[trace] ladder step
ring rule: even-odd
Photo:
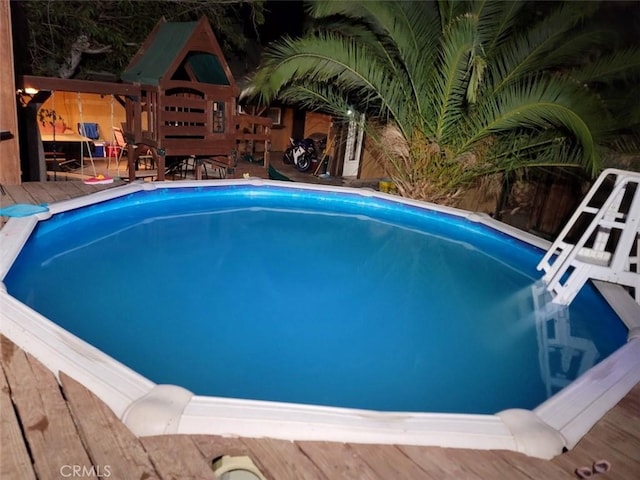
[[[607,168],[598,178],[583,201],[538,265],[538,270],[544,270],[543,280],[554,297],[553,302],[568,305],[586,282],[591,278],[619,284],[635,290],[635,296],[640,303],[640,272],[631,270],[632,264],[637,271],[637,253],[632,250],[632,246],[640,244],[640,173]],[[594,216],[577,241],[570,243],[566,240],[575,225],[584,213]],[[613,180],[614,186],[599,208],[591,203],[607,180]],[[627,214],[619,211],[623,199],[628,192],[629,185],[634,188]],[[584,247],[591,239],[593,243],[591,247]],[[619,233],[612,236],[614,230]]]
[[[611,259],[611,252],[601,251],[582,247],[576,257],[576,260],[586,263],[603,266],[608,265]]]

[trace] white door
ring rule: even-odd
[[[361,158],[364,132],[364,122],[365,118],[364,114],[355,113],[348,125],[346,144],[345,150],[342,177],[357,177]]]

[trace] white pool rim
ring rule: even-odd
[[[263,401],[198,396],[179,386],[156,384],[55,324],[8,294],[3,283],[0,289],[0,332],[55,373],[63,372],[83,384],[101,399],[139,436],[176,433],[285,439],[434,446],[480,449],[506,449],[548,459],[574,447],[587,432],[640,381],[640,307],[622,287],[602,282],[593,282],[629,329],[628,343],[533,410],[512,409],[491,415],[388,412]],[[4,278],[38,222],[55,214],[145,190],[169,188],[246,185],[348,193],[365,197],[375,197],[442,212],[474,221],[546,250],[550,246],[549,242],[497,221],[486,215],[406,199],[366,189],[249,179],[188,182],[137,182],[74,199],[51,204],[48,212],[21,218],[11,218],[0,231],[0,279]]]

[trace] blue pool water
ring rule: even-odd
[[[592,287],[585,287],[568,311],[546,317],[534,308],[532,289],[540,275],[534,268],[543,254],[538,249],[482,225],[426,209],[351,194],[249,186],[228,186],[209,188],[174,188],[143,192],[60,214],[40,223],[4,280],[9,293],[71,332],[155,382],[180,385],[200,395],[255,399],[396,411],[494,413],[507,408],[534,408],[566,382],[582,373],[587,346],[599,362],[626,342],[627,329]]]

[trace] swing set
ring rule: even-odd
[[[88,184],[105,183],[110,183],[114,181],[108,174],[109,165],[107,165],[107,172],[98,174],[94,160],[94,146],[93,141],[99,137],[89,139],[88,126],[84,120],[84,115],[81,92],[77,92],[78,134],[58,133],[55,121],[52,125],[51,152],[45,152],[45,158],[47,165],[47,176],[51,170],[55,180],[59,172],[67,176],[71,174],[77,175]],[[61,152],[61,143],[79,143],[79,158],[66,158],[66,152]],[[51,111],[55,112],[55,90],[50,95]],[[112,127],[114,120],[113,105],[114,97],[112,94],[111,101],[111,121]],[[85,172],[85,163],[88,159],[90,166],[89,172]]]
[[[39,108],[49,97],[51,102],[51,108],[55,110],[56,92],[71,92],[76,94],[77,112],[77,118],[79,125],[85,125],[86,112],[83,103],[82,94],[98,94],[102,96],[110,96],[109,107],[110,136],[104,136],[110,145],[116,145],[116,140],[114,136],[115,118],[115,101],[124,106],[126,96],[136,96],[139,92],[139,87],[133,85],[104,82],[29,76],[23,76],[22,81],[24,86],[21,91],[39,92],[26,96],[22,100],[24,106]],[[57,171],[66,176],[78,177],[85,180],[94,179],[92,183],[106,183],[109,178],[108,172],[99,173],[96,167],[93,148],[93,141],[80,131],[69,133],[56,133],[54,129],[52,136],[46,135],[40,138],[37,131],[28,129],[26,133],[27,143],[36,145],[29,149],[35,152],[39,151],[37,144],[41,141],[45,141],[53,147],[51,152],[45,152],[45,158],[48,164],[54,168],[54,179]],[[69,160],[62,152],[61,144],[70,143],[79,144],[79,158],[75,161],[75,154],[69,155]],[[120,163],[116,162],[116,178],[121,176]],[[107,170],[111,169],[111,164],[106,164]],[[100,182],[94,180],[99,177]]]

